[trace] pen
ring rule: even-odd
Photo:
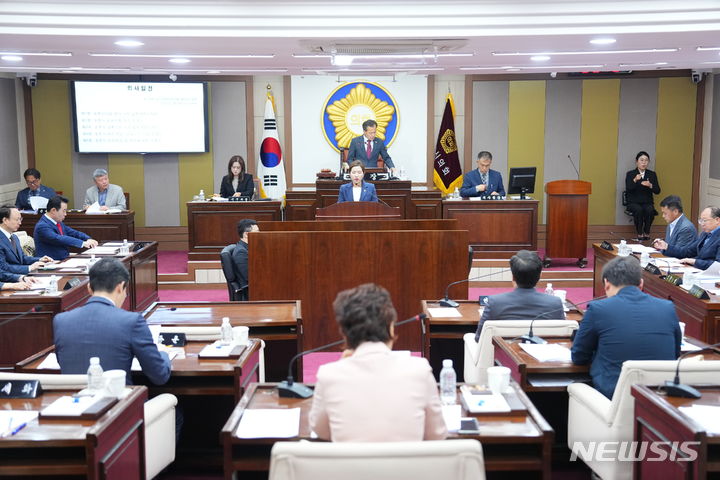
[[[27,425],[27,422],[24,422],[18,426],[11,431],[10,436],[14,436],[16,434],[21,430]]]

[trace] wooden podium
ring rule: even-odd
[[[586,254],[587,250],[588,208],[588,197],[591,192],[591,183],[579,180],[558,180],[546,184],[545,189],[548,196],[547,211],[547,230],[546,247],[543,265],[549,268],[553,258],[578,258],[577,265],[583,269],[587,264]]]
[[[376,202],[364,202],[348,202],[336,203],[324,208],[318,208],[316,211],[316,220],[363,220],[374,219],[378,220],[401,219],[400,207],[392,207]]]

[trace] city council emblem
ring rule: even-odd
[[[377,137],[385,142],[385,146],[390,146],[397,135],[399,123],[399,114],[396,102],[389,92],[383,87],[375,83],[363,81],[344,83],[333,91],[323,105],[322,122],[324,135],[329,144],[338,152],[343,148],[348,148],[352,139],[363,134],[362,123],[371,118],[377,122]]]

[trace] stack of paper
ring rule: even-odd
[[[493,394],[489,391],[476,390],[467,385],[463,385],[460,389],[463,402],[467,410],[472,413],[487,413],[510,412],[511,408],[503,396]]]
[[[97,255],[114,255],[118,253],[118,247],[104,246],[98,246],[93,248],[92,248],[85,251],[84,254]]]
[[[704,427],[707,433],[716,434],[720,434],[720,406],[714,405],[702,405],[694,404],[694,405],[683,407],[679,407],[679,410],[701,426]]]
[[[556,362],[571,363],[571,351],[566,347],[561,345],[549,343],[545,344],[539,344],[521,343],[520,346],[523,350],[541,362]]]
[[[237,438],[288,438],[299,436],[300,408],[292,408],[290,409],[247,409],[244,411],[236,432]]]
[[[81,416],[85,411],[87,409],[104,397],[98,396],[84,396],[80,397],[64,396],[59,398],[41,411],[41,415],[46,416]]]
[[[428,308],[428,312],[432,318],[459,318],[463,316],[460,313],[457,308],[438,307],[436,308]]]

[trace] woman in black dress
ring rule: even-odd
[[[637,234],[639,240],[648,240],[651,226],[657,213],[654,208],[653,194],[659,194],[661,190],[659,184],[656,173],[648,169],[649,159],[649,154],[644,151],[639,151],[636,156],[636,168],[626,173],[626,191],[627,209],[632,213]]]
[[[241,156],[235,155],[230,158],[228,165],[228,174],[222,178],[220,192],[221,196],[225,198],[234,197],[252,197],[254,192],[254,183],[252,174],[246,173],[245,161]]]

